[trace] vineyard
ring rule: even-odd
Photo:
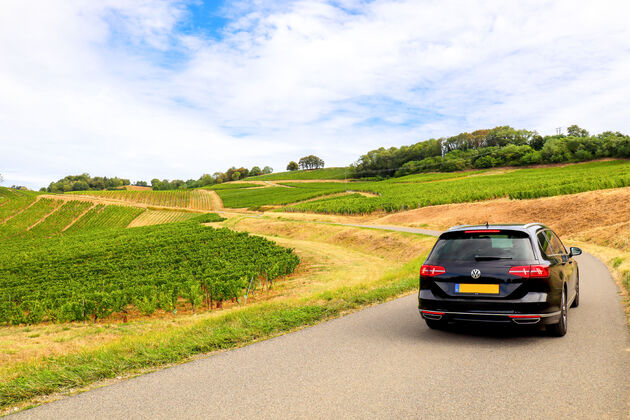
[[[137,227],[185,221],[200,215],[198,213],[173,211],[155,210],[150,210],[150,209],[142,213],[131,222],[127,227]]]
[[[325,195],[344,192],[346,188],[344,183],[315,183],[283,183],[279,186],[266,188],[242,189],[224,189],[216,191],[222,199],[225,207],[236,208],[247,208],[256,209],[268,205],[284,205]]]
[[[94,205],[90,202],[78,201],[67,201],[52,214],[28,231],[30,237],[48,237],[62,232],[71,222],[77,218],[92,206]]]
[[[137,217],[143,213],[146,209],[134,207],[99,204],[92,208],[71,226],[66,231],[70,233],[79,231],[98,230],[116,228],[125,228]]]
[[[8,218],[12,216],[36,200],[37,193],[30,191],[26,191],[16,190],[0,187],[0,224]]]
[[[120,191],[85,191],[70,193],[75,194],[87,195],[98,198],[135,203],[149,206],[170,207],[175,207],[199,210],[212,210],[212,197],[206,190],[183,190],[163,191],[141,190],[128,190]]]
[[[14,216],[5,220],[4,223],[0,224],[0,238],[4,239],[16,236],[24,233],[44,217],[52,212],[63,203],[61,200],[41,199],[15,214]]]
[[[442,204],[478,201],[506,197],[512,199],[528,199],[569,194],[594,190],[630,186],[630,163],[626,161],[606,161],[549,168],[521,169],[505,173],[494,174],[490,172],[452,179],[443,179],[439,181],[418,181],[421,177],[417,175],[378,182],[366,182],[350,183],[348,189],[376,193],[379,197],[367,197],[357,194],[318,200],[287,207],[283,211],[353,214],[361,214],[379,211],[391,212]]]
[[[291,250],[282,248],[263,238],[224,229],[215,229],[202,226],[198,221],[219,220],[216,216],[203,215],[185,222],[128,229],[114,229],[58,236],[36,241],[27,239],[6,241],[0,251],[0,323],[11,324],[96,320],[120,313],[124,316],[133,311],[148,315],[158,310],[173,312],[185,307],[194,311],[202,307],[209,309],[213,306],[221,307],[224,300],[239,298],[263,281],[271,282],[278,277],[293,272],[300,260]]]
[[[217,191],[220,190],[235,189],[239,189],[252,188],[261,187],[261,185],[253,183],[240,182],[238,183],[234,183],[216,184],[209,186],[203,188],[208,189],[209,189]]]
[[[327,168],[308,170],[301,170],[268,174],[247,178],[248,180],[263,181],[290,180],[312,180],[339,179],[343,180],[349,172],[344,167],[336,167],[332,168]]]

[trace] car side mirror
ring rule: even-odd
[[[578,256],[582,254],[582,250],[580,248],[576,247],[570,247],[570,256]]]

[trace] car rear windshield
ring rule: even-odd
[[[436,244],[430,258],[431,262],[459,261],[463,262],[509,260],[528,260],[535,259],[529,237],[526,232],[501,230],[489,232],[473,231],[466,233],[466,231],[448,232],[442,235]]]

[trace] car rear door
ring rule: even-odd
[[[548,228],[537,232],[537,237],[542,257],[549,263],[549,271],[550,285],[553,290],[555,299],[559,302],[560,293],[563,282],[564,282],[565,272],[563,264],[561,250],[554,247],[553,234]]]
[[[576,291],[576,284],[577,278],[575,269],[575,265],[573,259],[569,257],[569,254],[566,248],[560,239],[555,232],[551,232],[552,236],[551,242],[553,247],[557,250],[560,255],[562,263],[562,271],[564,274],[564,278],[568,285],[568,294],[567,299],[572,300],[574,295]]]

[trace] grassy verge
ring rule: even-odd
[[[624,305],[628,327],[630,330],[630,253],[619,249],[601,246],[590,243],[571,241],[571,243],[581,247],[586,251],[598,258],[606,264],[613,278],[619,287]]]
[[[37,398],[59,392],[68,392],[83,388],[101,380],[140,373],[166,365],[185,361],[196,355],[237,347],[320,322],[369,305],[385,301],[413,290],[417,287],[417,271],[425,256],[423,255],[388,273],[375,282],[348,287],[341,287],[306,297],[277,302],[264,302],[233,310],[217,317],[202,320],[189,326],[160,332],[150,332],[138,337],[128,338],[92,351],[46,358],[36,362],[29,362],[13,367],[3,375],[5,379],[0,385],[0,411],[18,405],[23,406]]]

